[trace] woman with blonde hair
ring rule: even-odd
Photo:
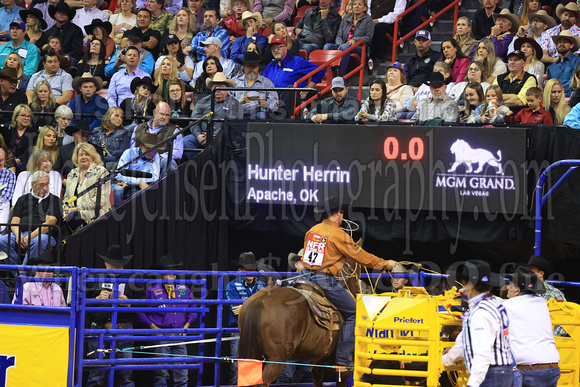
[[[162,60],[160,66],[155,70],[154,75],[155,80],[154,84],[157,88],[157,90],[154,95],[157,96],[157,101],[166,101],[168,92],[167,86],[167,82],[171,79],[178,78],[178,63],[176,60],[169,57]]]
[[[25,166],[28,160],[30,148],[36,135],[36,131],[33,126],[32,123],[33,114],[29,106],[25,104],[18,104],[14,110],[11,124],[9,128],[10,136],[10,141],[8,145],[14,156],[18,171]]]
[[[23,72],[23,64],[22,59],[17,53],[13,52],[13,53],[8,54],[3,64],[3,68],[14,68],[17,72],[17,76],[19,80],[17,84],[17,89],[25,93],[27,89],[27,87],[30,77],[25,75]]]
[[[566,102],[562,83],[557,79],[553,78],[548,80],[545,86],[543,96],[543,106],[544,110],[548,111],[552,117],[554,125],[562,125],[567,114],[570,112],[571,108]],[[574,76],[572,83],[578,82]],[[577,68],[576,72],[578,72]]]
[[[25,22],[26,26],[26,34],[25,39],[34,44],[41,50],[41,46],[37,43],[42,40],[43,30],[47,29],[47,24],[44,20],[43,14],[40,10],[31,7],[30,9],[26,9],[19,11],[19,15],[21,19]]]
[[[96,148],[100,148],[103,156],[103,160],[107,169],[114,169],[117,165],[119,159],[124,151],[130,147],[130,133],[123,127],[124,113],[123,109],[116,107],[112,107],[107,110],[103,117],[101,126],[99,131],[90,135],[89,139],[89,143],[93,144]]]
[[[121,41],[125,32],[136,26],[137,19],[136,16],[136,5],[134,0],[120,0],[118,9],[116,10],[115,14],[110,17],[109,21],[113,26],[110,36],[114,41],[118,50],[119,50]]]
[[[283,22],[275,21],[271,27],[270,31],[270,35],[268,38],[268,42],[270,43],[274,37],[281,37],[286,42],[286,46],[288,49],[287,55],[298,56],[299,54],[299,44],[289,35],[288,30],[286,26]],[[266,65],[270,63],[273,59],[273,57],[270,46],[269,46],[264,50],[263,54],[263,58],[262,62]]]
[[[477,41],[472,35],[472,23],[470,19],[465,16],[458,18],[456,25],[456,33],[454,38],[460,46],[461,50],[465,56],[469,56],[471,52]]]
[[[59,106],[52,91],[51,85],[47,80],[43,79],[38,82],[35,86],[33,92],[30,104],[33,113],[54,113]],[[35,115],[33,121],[33,127],[40,127],[52,124],[54,118],[53,118],[52,114],[49,116],[39,115]]]
[[[61,197],[62,183],[62,179],[59,172],[52,170],[53,164],[51,160],[51,154],[47,151],[43,149],[36,149],[32,154],[27,164],[27,170],[21,172],[18,176],[12,200],[12,205],[15,205],[17,201],[21,196],[31,192],[31,183],[30,176],[35,172],[41,170],[49,174],[49,192],[57,197]]]
[[[187,7],[180,7],[171,22],[169,23],[167,31],[166,30],[161,39],[160,47],[165,47],[169,38],[169,35],[174,35],[179,39],[182,52],[189,57],[192,50],[191,41],[197,32],[196,23],[196,19]]]
[[[76,145],[73,153],[72,160],[76,167],[70,171],[67,177],[66,189],[63,200],[63,208],[64,220],[73,232],[85,225],[91,223],[95,218],[95,210],[98,199],[100,206],[99,217],[110,211],[111,207],[110,199],[111,185],[110,180],[101,186],[100,197],[97,197],[97,189],[96,187],[88,193],[77,198],[77,194],[92,186],[100,179],[108,173],[107,169],[103,165],[103,163],[94,146],[88,143],[80,143]]]
[[[543,77],[545,70],[545,65],[540,61],[543,56],[543,51],[540,45],[532,38],[525,37],[523,38],[519,38],[515,41],[514,46],[515,50],[521,50],[524,54],[526,58],[526,64],[523,70],[535,76],[539,87],[543,86]]]
[[[486,74],[488,74],[487,82],[491,84],[495,79],[498,76],[507,72],[506,64],[499,58],[495,57],[495,48],[493,42],[489,39],[486,38],[479,41],[475,49],[474,59],[480,62],[484,65]]]
[[[53,165],[55,164],[59,153],[59,149],[57,141],[57,133],[54,127],[46,125],[42,128],[38,136],[36,144],[33,150],[43,149],[51,154],[51,161]]]

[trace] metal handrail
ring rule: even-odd
[[[450,4],[440,11],[415,28],[410,32],[406,35],[398,39],[395,39],[398,35],[399,22],[402,18],[413,10],[420,5],[426,2],[426,0],[419,0],[417,3],[407,9],[396,17],[394,24],[393,49],[392,54],[392,61],[394,62],[397,55],[397,45],[403,42],[428,24],[435,20],[446,12],[453,7],[455,8],[454,12],[454,16],[453,31],[452,36],[456,35],[455,34],[455,30],[458,17],[459,4],[460,5],[462,0],[455,0]]]
[[[326,70],[327,67],[332,70],[330,66],[334,63],[342,59],[345,54],[353,51],[355,47],[362,47],[361,58],[360,64],[354,69],[343,77],[345,80],[349,78],[357,72],[359,72],[358,101],[362,100],[362,89],[364,78],[364,65],[366,57],[366,45],[364,41],[360,40],[351,46],[320,66],[316,69],[302,77],[293,84],[293,88],[296,89],[299,84],[307,80],[311,80],[312,76],[323,70]],[[300,112],[303,108],[318,98],[318,95],[310,98],[294,108],[292,118],[295,118],[296,114]],[[331,89],[331,85],[329,85],[319,92],[323,95]]]

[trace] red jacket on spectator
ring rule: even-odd
[[[538,124],[553,125],[553,121],[551,116],[546,110],[541,107],[535,112],[531,110],[532,109],[528,107],[519,111],[515,116],[511,116],[505,117],[505,121],[510,124]]]
[[[221,26],[226,29],[228,33],[228,35],[236,37],[236,38],[241,37],[246,35],[246,30],[240,26],[241,19],[236,19],[234,13],[232,15],[222,20]]]

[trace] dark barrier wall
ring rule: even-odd
[[[156,257],[168,253],[184,259],[187,269],[229,269],[228,260],[246,248],[243,240],[228,234],[235,230],[267,237],[281,233],[298,241],[310,227],[320,221],[320,215],[313,214],[312,206],[251,203],[247,201],[248,187],[246,183],[247,171],[246,122],[231,123],[221,132],[213,146],[139,196],[67,239],[66,248],[66,264],[93,267],[103,267],[102,260],[95,254],[104,254],[109,244],[119,243],[127,254],[135,255],[129,267],[148,268]],[[437,242],[443,240],[465,240],[484,243],[505,243],[511,240],[519,240],[531,224],[532,219],[526,212],[533,197],[533,189],[539,170],[555,161],[570,158],[579,158],[579,132],[569,128],[529,128],[527,135],[526,163],[515,167],[527,171],[517,183],[523,189],[522,196],[526,202],[521,215],[516,212],[506,215],[496,211],[485,211],[478,207],[461,213],[450,211],[429,211],[419,207],[375,209],[352,207],[347,217],[359,223],[365,237],[378,241],[407,240],[425,242]],[[578,173],[573,173],[570,181],[562,186],[548,206],[545,214],[550,220],[543,230],[549,230],[549,236],[557,240],[579,244],[580,218],[574,214],[580,213],[577,190]],[[455,139],[462,130],[473,137],[473,131],[484,133],[485,128],[469,127],[431,128],[436,135],[438,130],[453,134],[445,137]],[[506,144],[511,141],[521,141],[520,129],[495,129]],[[370,128],[346,124],[341,129],[356,133]],[[314,131],[334,126],[301,124],[305,128]],[[404,135],[400,128],[379,128],[383,131],[393,130],[402,139]],[[276,123],[275,130],[281,132],[289,128],[283,123]],[[272,239],[264,244],[276,244]],[[500,149],[488,148],[493,153]],[[480,139],[486,136],[478,133]]]

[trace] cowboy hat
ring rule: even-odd
[[[522,37],[515,40],[514,46],[515,50],[521,50],[521,46],[525,43],[529,44],[534,48],[536,57],[537,60],[541,60],[543,56],[543,51],[541,47],[536,41],[535,39],[527,37]]]
[[[428,81],[424,82],[429,86],[434,85],[441,85],[446,84],[444,75],[439,72],[432,72]]]
[[[147,132],[143,132],[145,133],[140,134],[135,137],[135,142],[137,146],[143,145],[144,146],[149,149],[153,148],[159,144],[159,139],[157,135],[152,133]]]
[[[111,34],[112,30],[112,25],[109,21],[105,21],[105,22],[100,19],[93,19],[91,23],[91,24],[84,26],[84,29],[88,36],[93,34],[93,29],[96,27],[102,27],[106,30],[106,34],[107,36]]]
[[[63,1],[61,1],[55,5],[49,5],[48,9],[49,15],[52,19],[55,19],[55,13],[59,11],[64,12],[62,13],[67,13],[69,21],[73,19],[74,18],[76,14],[76,10],[70,8],[68,4]]]
[[[0,71],[0,79],[8,79],[14,81],[12,82],[17,82],[22,77],[18,77],[17,70],[13,68],[5,68],[1,70]]]
[[[562,39],[566,39],[572,42],[573,44],[573,48],[572,46],[571,52],[573,52],[577,51],[580,46],[580,37],[575,36],[571,34],[568,30],[563,30],[565,31],[561,31],[559,35],[556,35],[551,37],[553,41],[556,46],[558,45],[558,41]]]
[[[86,72],[81,76],[75,77],[72,83],[72,86],[74,90],[78,93],[80,93],[80,86],[85,82],[90,82],[94,83],[96,87],[96,91],[98,91],[102,88],[103,84],[103,82],[101,78],[97,76],[93,76],[90,72]]]
[[[288,256],[288,265],[291,270],[296,270],[296,262],[300,261],[302,258],[304,253],[304,249],[300,249],[297,253],[291,252]]]
[[[47,24],[42,13],[39,9],[36,8],[32,8],[28,10],[23,10],[19,11],[20,18],[25,21],[26,21],[28,15],[31,15],[35,17],[40,23],[41,29],[44,30],[47,28]]]
[[[230,87],[234,87],[236,82],[232,79],[227,78],[223,72],[218,72],[214,75],[213,79],[209,78],[206,79],[206,86],[210,89],[212,89],[214,84],[217,83],[224,83]]]
[[[175,262],[175,259],[170,255],[163,255],[159,260],[155,262],[152,266],[153,269],[160,269],[175,268],[183,266],[183,262],[182,261],[178,262]]]
[[[261,63],[260,56],[257,52],[253,51],[246,51],[244,54],[243,64],[259,64]]]
[[[256,271],[257,269],[257,265],[255,255],[251,252],[244,252],[240,254],[239,259],[238,261],[232,260],[230,260],[230,263],[239,268],[241,268],[250,271]]]
[[[543,257],[536,255],[532,255],[528,261],[526,265],[527,267],[532,266],[544,272],[546,276],[554,272],[554,270],[552,266],[549,262],[548,260]]]
[[[71,136],[75,133],[79,131],[80,131],[91,134],[91,129],[89,123],[83,120],[78,120],[75,125],[76,126],[67,126],[65,129],[65,133]]]
[[[120,246],[116,244],[112,244],[108,249],[106,255],[97,254],[98,256],[111,265],[125,265],[132,259],[133,255],[129,255],[125,256],[122,255],[122,251]]]
[[[561,16],[564,11],[574,12],[577,17],[580,11],[576,2],[570,2],[565,5],[561,4],[558,5],[556,9],[556,15],[558,19],[561,19]]]
[[[457,277],[462,278],[474,285],[481,284],[486,284],[495,287],[502,287],[506,282],[496,273],[492,273],[490,263],[480,260],[471,260],[464,263],[462,270]]]
[[[512,283],[513,281],[514,286],[520,288],[521,293],[528,292],[539,294],[543,294],[546,290],[544,284],[539,279],[534,272],[524,266],[519,266],[514,273],[506,276]]]
[[[27,261],[27,265],[33,266],[42,264],[51,265],[57,264],[52,253],[48,251],[45,251],[42,253],[37,257],[32,258]]]
[[[149,40],[149,36],[145,37],[144,37],[142,32],[140,28],[139,27],[135,27],[133,28],[125,31],[124,35],[123,33],[123,38],[127,38],[134,42],[137,41],[145,42]]]
[[[155,92],[157,88],[153,83],[152,79],[150,77],[146,76],[142,78],[138,77],[137,77],[132,80],[130,85],[130,89],[132,94],[135,94],[136,89],[140,86],[144,84],[149,85],[151,89],[151,93]]]
[[[263,23],[262,19],[262,15],[258,12],[244,11],[242,14],[241,18],[238,22],[243,29],[244,27],[245,29],[244,24],[247,19],[255,19],[258,25],[258,29],[261,29]]]
[[[509,9],[502,9],[500,13],[494,13],[493,16],[494,23],[496,22],[497,18],[504,18],[508,19],[511,23],[510,33],[515,34],[520,26],[520,22],[518,17],[509,11]]]
[[[554,18],[549,15],[548,14],[545,10],[539,10],[535,13],[528,13],[527,16],[529,22],[530,20],[530,25],[533,20],[533,19],[538,18],[542,20],[548,27],[548,28],[552,28],[556,26],[557,24]]]
[[[499,0],[496,6],[496,10],[497,9],[500,7],[504,4],[504,0]],[[484,0],[479,0],[479,1],[483,6],[484,4]]]
[[[314,213],[321,214],[327,214],[329,215],[335,212],[346,211],[348,207],[348,205],[344,203],[336,196],[333,196],[325,198],[324,203],[320,203],[314,207]]]

